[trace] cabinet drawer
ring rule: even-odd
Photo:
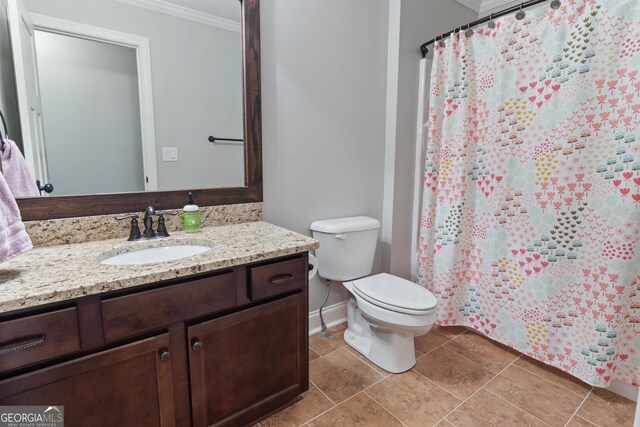
[[[101,301],[104,335],[106,341],[111,341],[158,329],[182,321],[202,316],[236,306],[236,282],[235,273],[229,273],[201,279],[157,289],[105,300]]]
[[[308,276],[307,269],[306,258],[302,257],[289,260],[250,268],[249,275],[250,279],[251,299],[254,301],[299,289],[304,289]]]
[[[27,365],[80,350],[80,346],[78,326],[78,320],[76,308],[69,308],[61,310],[3,322],[0,323],[0,372]]]

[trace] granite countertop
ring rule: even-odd
[[[203,228],[201,233],[193,234],[178,232],[172,233],[170,237],[156,240],[128,242],[123,238],[38,248],[0,265],[0,313],[141,285],[292,254],[318,248],[318,242],[312,238],[263,222],[250,222],[239,224]],[[213,246],[213,249],[201,254],[173,261],[141,265],[119,266],[103,265],[98,262],[114,255],[142,248],[162,246],[169,244],[193,244]]]

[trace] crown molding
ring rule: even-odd
[[[483,0],[457,0],[458,2],[472,10],[479,13],[482,6]]]
[[[233,32],[240,33],[241,29],[240,23],[213,15],[180,6],[161,0],[118,0],[119,2],[165,14],[187,20]]]
[[[485,13],[490,10],[497,8],[501,8],[501,6],[505,6],[516,1],[512,0],[457,0],[458,2],[471,9],[477,12],[481,15]]]
[[[497,8],[501,10],[505,8],[512,3],[520,3],[513,0],[482,0],[480,8],[478,11],[481,15],[489,11]]]

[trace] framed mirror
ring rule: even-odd
[[[259,0],[115,0],[99,1],[73,0],[18,0],[38,11],[30,12],[36,30],[32,36],[38,48],[42,47],[41,63],[52,75],[37,77],[48,89],[42,88],[44,121],[48,111],[52,111],[50,121],[59,127],[44,127],[46,160],[50,172],[57,163],[57,170],[40,180],[43,184],[56,174],[58,182],[65,182],[61,177],[67,173],[68,185],[61,186],[49,197],[17,198],[24,221],[141,211],[150,204],[158,209],[177,208],[185,204],[187,191],[193,191],[196,202],[202,206],[256,202],[262,201],[262,187]],[[80,71],[66,88],[62,87],[60,76],[74,76],[66,62],[56,69],[56,62],[62,63],[71,44],[81,51],[89,51],[116,80],[122,81],[124,63],[129,62],[139,74],[129,78],[129,84],[138,92],[132,105],[140,105],[140,110],[119,106],[108,115],[104,110],[112,102],[93,94],[97,91],[121,93],[114,89],[106,90],[104,81],[89,83],[86,89],[74,88],[90,78],[84,70],[97,67],[88,63],[91,55],[84,54],[72,64]],[[116,17],[117,29],[80,21],[78,7],[72,7],[71,19],[62,19],[56,2],[76,5],[78,1],[101,15],[108,16],[112,12],[104,5],[115,2],[117,8],[134,11],[126,19]],[[59,113],[61,103],[70,104],[73,96],[92,100],[92,110],[79,124],[71,124],[69,117],[78,115],[90,107],[81,107],[78,114]],[[153,14],[161,33],[171,37],[163,39],[140,34],[143,18],[135,18],[141,12]],[[220,40],[210,41],[210,33],[231,44],[236,40],[239,53],[226,53]],[[112,126],[118,116],[135,117],[134,125]],[[39,166],[29,159],[30,147],[23,145],[28,163],[37,176]],[[67,129],[78,130],[90,121],[81,137],[63,133]],[[65,147],[54,141],[55,137],[64,144],[75,138],[78,145]],[[180,55],[174,59],[162,51],[172,49]],[[230,4],[236,7],[239,20],[236,26]],[[145,137],[123,143],[129,134]],[[16,67],[16,92],[19,92],[19,67]],[[56,89],[59,93],[58,98],[44,99]],[[190,33],[197,34],[192,40],[184,38]],[[139,169],[125,172],[134,163]],[[175,28],[168,25],[176,20],[179,24]],[[91,27],[98,27],[97,32],[91,33]],[[161,73],[173,67],[172,73]],[[144,109],[145,102],[152,112]]]

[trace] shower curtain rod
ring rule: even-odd
[[[420,50],[423,58],[428,54],[428,46],[438,41],[443,39],[456,32],[468,29],[487,22],[494,18],[504,16],[516,11],[545,2],[550,0],[529,0],[531,1],[526,1],[518,5],[508,8],[475,21],[448,32],[425,43],[420,46]]]

